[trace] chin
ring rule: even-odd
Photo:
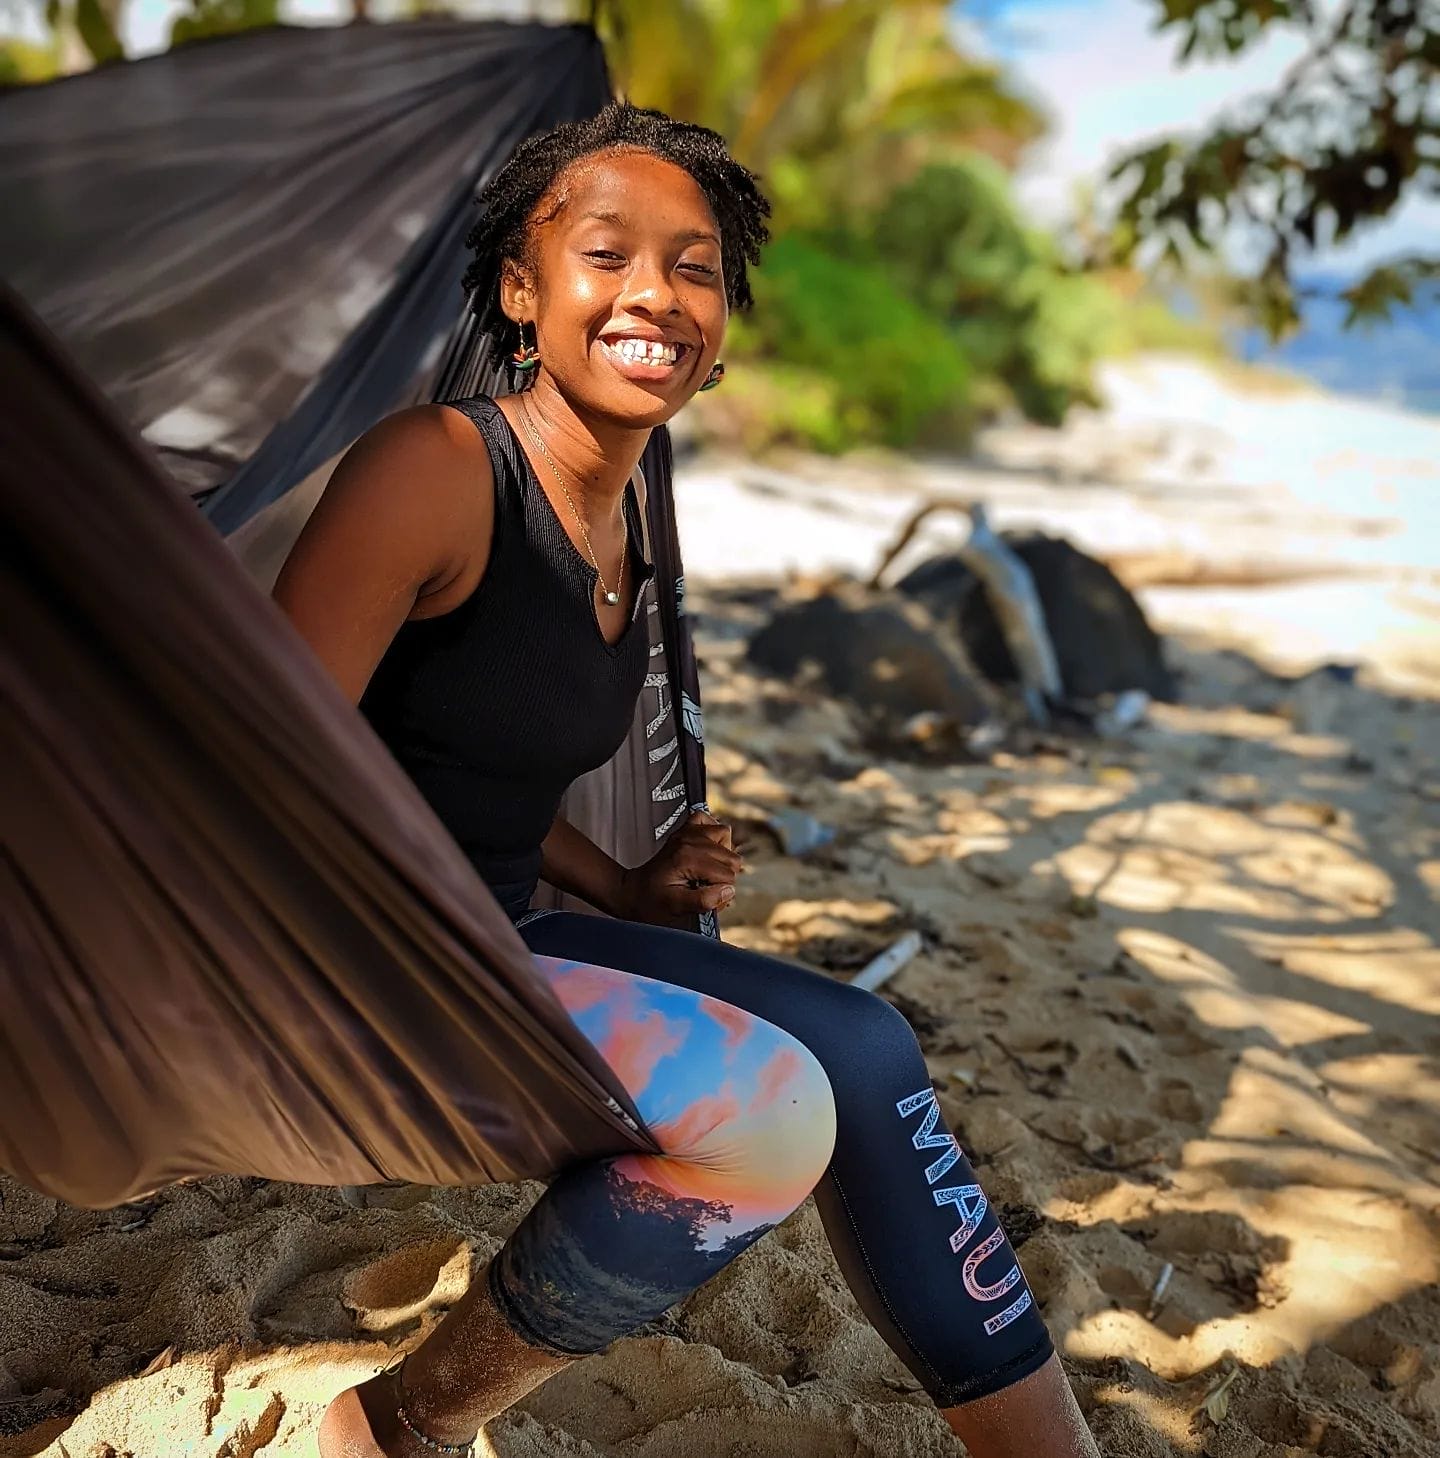
[[[580,389],[567,393],[584,411],[619,426],[630,429],[652,429],[668,423],[697,392],[694,388],[678,390],[673,385],[663,392],[627,382],[611,380],[603,382],[592,379],[584,380]]]

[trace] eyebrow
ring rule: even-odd
[[[584,214],[584,220],[595,220],[622,228],[632,227],[632,221],[624,215],[612,211],[594,210]],[[720,239],[713,232],[706,230],[692,230],[675,235],[674,241],[686,243],[700,241],[710,242],[720,246]]]

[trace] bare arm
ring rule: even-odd
[[[345,693],[357,703],[377,664],[407,618],[435,616],[459,604],[479,584],[494,528],[493,471],[482,441],[464,416],[443,407],[425,406],[391,415],[362,437],[343,458],[278,577],[274,598]]]
[[[729,827],[699,811],[680,824],[653,858],[632,868],[623,868],[567,821],[558,818],[542,846],[542,873],[548,882],[617,918],[673,926],[686,926],[700,912],[721,910],[733,899],[735,880],[744,867],[742,857],[734,850]]]
[[[626,872],[618,863],[566,820],[558,817],[542,845],[542,873],[545,880],[562,891],[581,898],[610,916],[623,917],[622,891]]]
[[[479,585],[494,532],[493,466],[478,434],[465,416],[442,407],[419,407],[387,418],[359,440],[343,458],[278,577],[273,596],[352,703],[359,701],[375,669],[404,621],[441,615],[460,605]],[[691,819],[649,863],[631,870],[623,868],[568,822],[558,819],[542,846],[544,876],[553,884],[614,916],[673,923],[728,902],[740,863],[723,828]]]

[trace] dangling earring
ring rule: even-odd
[[[524,336],[524,323],[520,322],[516,324],[519,337],[519,345],[511,360],[512,367],[521,374],[528,374],[540,365],[540,354],[538,348],[538,340],[532,323],[532,343],[527,345]]]
[[[725,375],[725,367],[722,361],[717,359],[708,373],[704,381],[698,389],[702,392],[712,390],[721,384]]]

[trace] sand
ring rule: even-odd
[[[711,457],[692,464],[681,488],[704,675],[714,799],[742,829],[750,863],[726,935],[846,976],[907,929],[922,932],[925,950],[885,989],[918,1030],[945,1110],[999,1205],[1106,1454],[1274,1458],[1419,1458],[1440,1452],[1440,911],[1440,655],[1432,618],[1438,536],[1431,529],[1440,425],[1298,392],[1273,397],[1268,415],[1243,387],[1158,364],[1112,379],[1113,408],[1059,434],[997,432],[981,465],[877,462],[759,472]],[[466,1191],[387,1187],[349,1204],[339,1193],[222,1178],[104,1214],[67,1210],[0,1180],[0,1458],[264,1458],[313,1453],[313,1427],[327,1399],[413,1341],[524,1214],[535,1187]],[[874,566],[885,530],[933,489],[984,494],[999,521],[1060,526],[1092,549],[1151,554],[1146,600],[1183,675],[1184,695],[1122,741],[1084,743],[1019,734],[988,761],[950,765],[877,739],[853,712],[804,686],[755,678],[739,650],[758,609],[725,581],[823,565]],[[568,1372],[496,1424],[478,1451],[504,1458],[951,1456],[963,1451],[858,1313],[808,1206],[670,1317]],[[1237,564],[1280,554],[1308,566],[1305,580],[1175,587],[1176,561]],[[777,804],[805,810],[838,831],[833,844],[801,860],[782,855],[763,819]],[[1315,434],[1323,417],[1356,455],[1326,476]],[[1339,655],[1359,665],[1355,680],[1281,677]],[[757,480],[785,530],[754,531]],[[728,541],[720,524],[750,512],[751,536]]]

